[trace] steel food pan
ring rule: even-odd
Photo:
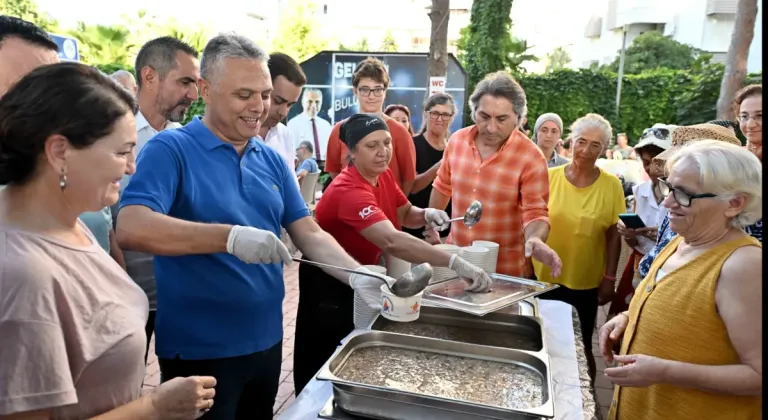
[[[366,417],[395,420],[436,419],[464,420],[474,418],[503,419],[533,419],[554,417],[554,403],[549,358],[544,354],[496,347],[482,346],[450,341],[375,331],[355,335],[339,348],[319,372],[317,379],[333,382],[334,398],[338,407],[349,413]],[[368,347],[390,347],[515,365],[528,369],[542,378],[542,406],[525,409],[515,409],[401,390],[385,386],[377,386],[343,379],[338,376],[350,356],[356,351]]]
[[[423,300],[430,304],[445,307],[479,316],[485,315],[508,307],[515,303],[529,299],[558,287],[559,285],[497,274],[489,274],[494,281],[494,286],[492,291],[488,293],[473,293],[465,291],[466,283],[460,279],[451,279],[428,285],[424,292]]]
[[[371,326],[371,330],[461,342],[471,344],[525,350],[535,352],[546,352],[542,321],[535,317],[498,313],[489,314],[483,317],[479,317],[445,308],[433,307],[422,307],[419,318],[415,321],[406,323],[392,321],[380,315],[375,318]]]

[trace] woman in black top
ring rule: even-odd
[[[423,126],[418,135],[413,138],[416,152],[416,170],[418,174],[409,197],[410,202],[416,206],[428,207],[433,181],[436,177],[447,141],[450,135],[450,126],[456,113],[456,106],[452,97],[446,93],[436,93],[428,98],[424,105]],[[404,231],[423,239],[423,229],[416,230],[404,228]],[[441,232],[441,237],[446,237],[450,233],[450,228]],[[450,216],[450,203],[446,208]]]

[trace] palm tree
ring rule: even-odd
[[[133,50],[135,46],[131,41],[131,34],[130,30],[122,26],[88,25],[83,22],[78,22],[76,30],[71,30],[68,32],[80,42],[80,49],[81,59],[85,62],[92,65],[101,64],[123,64],[128,65],[134,56]]]

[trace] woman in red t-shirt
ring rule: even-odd
[[[388,166],[392,155],[392,139],[386,122],[378,116],[367,114],[355,114],[341,126],[340,137],[346,143],[352,163],[337,176],[326,190],[316,208],[316,218],[320,227],[333,236],[340,245],[361,264],[378,264],[383,251],[400,259],[414,263],[429,263],[434,266],[449,267],[469,282],[468,291],[487,292],[492,282],[482,269],[455,255],[451,255],[401,231],[402,226],[417,228],[426,226],[443,227],[449,219],[445,212],[437,209],[422,209],[411,205],[396,183]],[[340,343],[353,329],[353,291],[320,269],[302,264],[299,268],[300,300],[298,309],[294,355],[294,382],[297,395],[330,357]]]

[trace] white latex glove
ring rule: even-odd
[[[452,255],[450,261],[449,268],[457,272],[460,277],[466,280],[470,283],[466,290],[470,292],[475,292],[477,293],[490,291],[492,285],[492,281],[485,271],[481,268],[470,263],[464,259],[456,255]]]
[[[427,226],[434,229],[438,231],[442,231],[447,229],[450,223],[450,218],[445,211],[440,210],[432,208],[426,208],[425,211],[425,221]]]
[[[292,257],[284,243],[272,232],[251,227],[241,226],[234,226],[229,233],[227,244],[227,252],[232,255],[247,263],[264,263],[268,264],[284,262],[287,266],[292,263]]]
[[[382,281],[368,276],[355,273],[350,276],[349,282],[352,289],[356,291],[367,305],[370,308],[374,310],[381,310],[381,305],[382,295],[381,291]],[[377,274],[362,266],[356,269],[357,272],[364,273]],[[395,279],[384,275],[390,288],[394,284]]]

